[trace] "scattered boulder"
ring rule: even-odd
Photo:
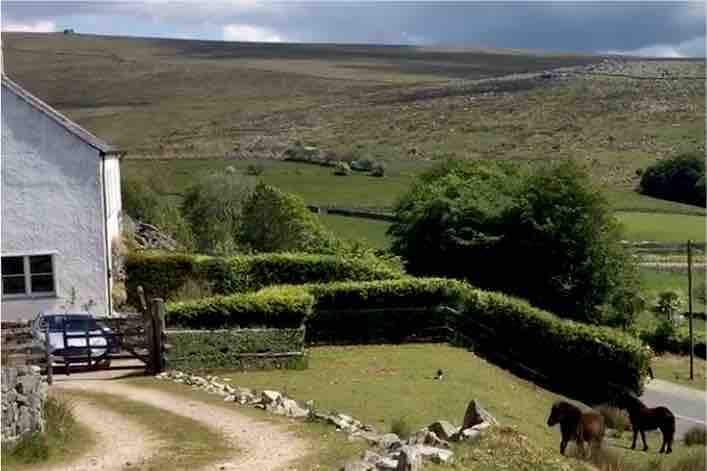
[[[261,394],[261,402],[266,406],[272,403],[276,403],[282,400],[282,396],[279,392],[270,390],[264,390]]]
[[[481,431],[473,427],[461,431],[458,437],[458,441],[471,441],[475,440],[480,437]]]
[[[459,429],[447,421],[441,420],[433,423],[428,427],[429,431],[434,433],[437,436],[443,440],[450,440],[459,430]]]
[[[471,400],[466,410],[462,424],[461,431],[487,421],[491,425],[497,425],[498,421],[493,416],[483,409],[479,403],[475,400]]]
[[[423,458],[428,459],[437,464],[448,464],[452,463],[453,459],[453,452],[449,450],[444,449],[425,445],[415,445],[416,450]]]
[[[380,448],[387,450],[398,448],[402,444],[400,439],[398,435],[393,433],[387,433],[379,437],[377,444]]]
[[[408,444],[413,445],[428,445],[441,448],[450,448],[449,442],[440,438],[437,434],[427,429],[424,429],[419,431],[412,437],[408,440]]]
[[[400,451],[398,458],[397,471],[420,471],[422,468],[422,457],[414,446],[403,446]]]

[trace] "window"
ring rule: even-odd
[[[52,255],[30,255],[26,256],[2,256],[1,261],[2,283],[2,297],[49,296],[55,294],[54,265]]]

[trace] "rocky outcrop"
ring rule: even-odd
[[[2,427],[1,440],[3,444],[11,446],[24,436],[31,433],[43,431],[45,427],[43,412],[47,394],[47,385],[40,374],[38,367],[26,366],[19,367],[2,367],[1,371],[2,397]]]
[[[229,385],[227,380],[212,376],[200,376],[173,371],[160,374],[158,378],[167,379],[207,391],[224,397],[224,401],[259,408],[274,414],[320,422],[336,427],[337,431],[348,434],[350,440],[363,440],[371,447],[359,458],[351,461],[341,468],[345,471],[368,471],[372,470],[411,471],[419,471],[424,463],[450,464],[454,462],[454,453],[450,449],[450,441],[465,441],[472,442],[481,436],[484,430],[498,423],[495,418],[482,408],[477,401],[472,400],[466,410],[462,426],[458,427],[447,421],[439,420],[406,438],[402,438],[394,433],[379,433],[374,428],[346,414],[330,412],[324,413],[315,410],[313,400],[302,404],[276,390],[265,390],[258,392],[245,388]]]

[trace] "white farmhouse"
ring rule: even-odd
[[[2,146],[0,151],[1,193],[0,244],[2,287],[2,320],[32,319],[41,311],[89,311],[99,316],[111,315],[112,263],[111,253],[119,239],[121,206],[120,183],[120,152],[67,118],[8,78],[3,73],[1,103]]]

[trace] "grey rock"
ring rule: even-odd
[[[412,437],[408,440],[408,444],[413,445],[419,444],[420,445],[427,445],[442,448],[450,448],[449,442],[440,438],[437,434],[427,429],[422,429],[424,430],[419,431]]]
[[[283,398],[280,392],[269,390],[264,390],[261,394],[261,399],[262,403],[266,405],[272,403],[278,402]]]
[[[398,456],[397,471],[420,471],[422,468],[422,458],[414,446],[403,446]]]
[[[396,470],[398,466],[398,461],[394,459],[388,457],[384,457],[377,461],[375,465],[377,470]]]
[[[449,450],[444,449],[425,445],[416,445],[415,448],[420,455],[425,459],[428,459],[433,462],[437,464],[451,463],[453,460],[453,452]]]
[[[379,454],[369,450],[365,450],[363,456],[363,461],[373,464],[376,464],[379,460],[383,458],[384,457]]]
[[[236,400],[236,396],[231,394],[225,397],[224,397],[223,401],[226,402],[235,402]]]
[[[497,425],[498,421],[494,417],[481,407],[481,405],[475,400],[471,400],[466,410],[461,429],[463,430],[470,428],[483,422],[487,422],[493,425]]]
[[[375,465],[361,460],[357,460],[352,462],[347,463],[342,469],[342,471],[368,471],[375,470]]]
[[[441,420],[433,423],[428,427],[429,431],[433,432],[440,438],[444,440],[448,440],[452,437],[457,433],[459,429],[450,423],[446,421]]]
[[[302,407],[295,401],[287,398],[282,398],[281,405],[285,411],[285,415],[296,418],[303,418],[309,416],[309,410]]]
[[[392,433],[388,433],[380,436],[377,445],[382,448],[388,450],[399,448],[402,443],[398,435]]]
[[[479,438],[481,434],[481,431],[475,428],[469,428],[460,432],[459,437],[459,441],[471,441],[475,440]]]

